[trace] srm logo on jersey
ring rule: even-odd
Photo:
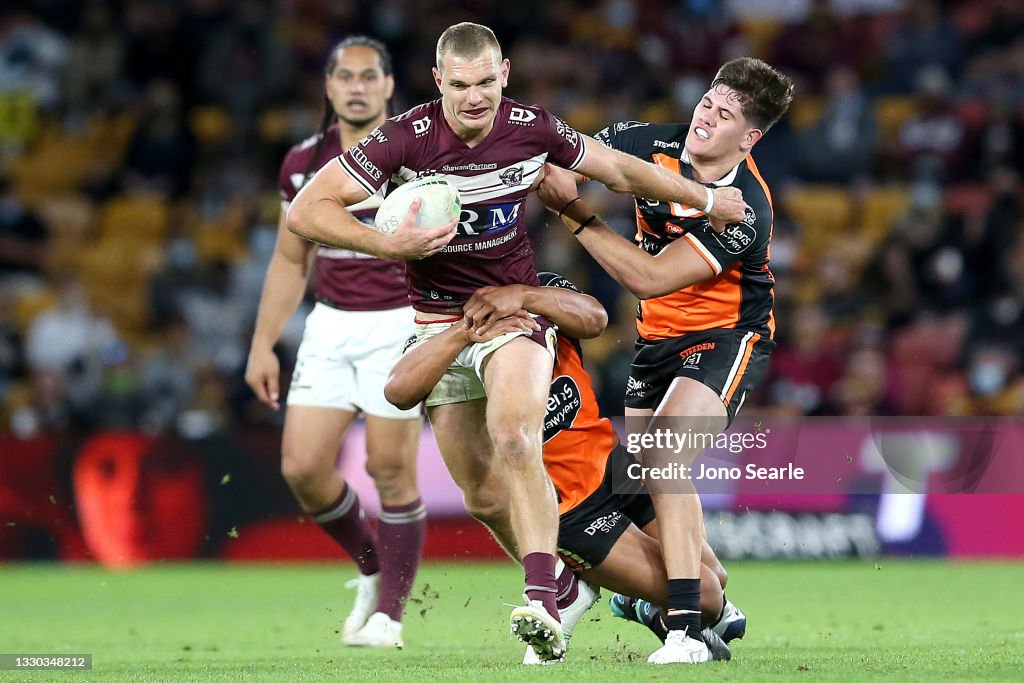
[[[459,235],[475,235],[502,230],[514,226],[518,220],[521,202],[511,202],[484,206],[463,207],[457,231]]]

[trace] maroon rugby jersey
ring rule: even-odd
[[[523,105],[503,97],[490,133],[472,149],[456,136],[444,118],[440,99],[420,106],[387,121],[339,158],[340,165],[372,196],[390,179],[397,185],[424,176],[442,176],[457,186],[464,204],[457,235],[440,253],[422,260],[408,262],[409,297],[416,310],[433,313],[459,312],[472,293],[481,287],[514,284],[538,285],[532,251],[523,221],[525,198],[546,161],[572,170],[583,160],[585,149],[582,136],[562,120],[540,107]]]
[[[393,309],[409,305],[404,262],[382,260],[356,251],[318,246],[316,254],[315,279],[315,295],[318,300],[325,299],[340,309],[358,311]],[[326,138],[314,162],[310,163],[319,135],[315,135],[292,147],[282,161],[279,177],[279,187],[283,201],[287,203],[292,201],[305,182],[325,164],[342,153],[337,124],[327,129]],[[382,192],[348,209],[361,221],[371,224],[382,197]]]

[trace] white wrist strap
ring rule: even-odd
[[[705,187],[707,194],[707,202],[705,208],[703,209],[703,213],[710,216],[712,210],[714,205],[714,193],[711,187]]]

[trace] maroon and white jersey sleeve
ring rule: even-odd
[[[546,137],[546,144],[548,153],[547,162],[573,171],[583,160],[586,151],[582,135],[559,117],[541,108],[536,108],[538,119],[538,127]]]
[[[403,166],[408,153],[408,148],[416,139],[413,127],[407,122],[407,118],[424,107],[420,106],[395,119],[389,119],[338,158],[338,162],[347,173],[370,195],[374,194]]]
[[[355,251],[318,246],[316,252],[315,275],[315,298],[338,309],[360,311],[385,310],[408,306],[405,266],[402,262],[381,260]],[[292,201],[306,182],[327,163],[331,163],[341,152],[339,132],[336,126],[331,126],[322,140],[319,135],[313,136],[291,148],[284,158],[279,173],[278,186],[284,205]],[[372,196],[348,209],[360,220],[371,225],[383,193]]]

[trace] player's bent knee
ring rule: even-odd
[[[488,527],[493,528],[508,518],[508,502],[506,498],[497,496],[491,497],[464,495],[464,506],[470,515]]]
[[[533,462],[539,465],[542,461],[540,457],[542,443],[538,435],[534,435],[521,428],[504,429],[492,434],[492,439],[496,454],[505,463],[515,466],[519,466]]]
[[[314,487],[325,478],[331,476],[333,468],[325,467],[315,459],[311,458],[291,457],[286,456],[282,458],[281,467],[282,476],[292,489],[300,491],[309,489]]]
[[[379,458],[367,458],[365,467],[367,474],[372,478],[379,493],[383,498],[399,495],[410,494],[415,494],[418,488],[414,469],[406,466],[400,461],[389,461]]]

